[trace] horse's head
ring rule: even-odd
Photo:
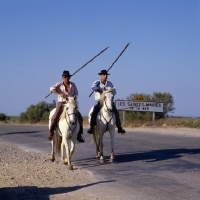
[[[100,105],[104,107],[105,111],[110,113],[111,111],[112,113],[113,101],[114,99],[113,88],[109,87],[105,88],[104,89],[104,90],[102,94],[101,95],[100,101]]]
[[[66,114],[67,115],[65,115],[67,119],[68,117],[67,121],[70,123],[68,124],[74,125],[76,123],[77,117],[76,117],[78,106],[76,99],[76,97],[67,97],[66,100],[66,104],[64,106],[64,110]]]

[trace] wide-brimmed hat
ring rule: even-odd
[[[105,75],[111,75],[107,73],[107,70],[100,70],[102,71],[98,74],[100,75],[104,74]]]
[[[71,77],[71,76],[69,72],[70,71],[63,71],[63,72],[62,76]]]

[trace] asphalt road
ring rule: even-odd
[[[107,189],[107,195],[120,196],[124,199],[179,199],[200,200],[200,137],[194,137],[173,135],[154,133],[152,128],[152,133],[148,132],[137,132],[137,129],[133,129],[129,131],[123,136],[117,133],[115,136],[115,163],[109,163],[110,149],[110,141],[109,134],[105,132],[104,141],[104,153],[106,160],[105,164],[100,164],[99,160],[95,158],[95,148],[94,144],[90,144],[91,136],[86,133],[86,128],[84,131],[85,143],[76,145],[76,149],[72,159],[72,162],[87,170],[91,171],[96,178],[101,181],[105,181],[104,185]],[[0,139],[20,146],[26,149],[37,151],[47,154],[49,156],[51,149],[50,143],[47,139],[48,133],[48,126],[18,125],[0,125]],[[92,193],[101,194],[101,189],[97,189]],[[58,155],[56,159],[60,159]]]

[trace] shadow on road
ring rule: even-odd
[[[4,133],[0,134],[1,135],[6,135],[19,134],[26,134],[37,133],[42,132],[45,130],[42,130],[38,131],[24,131],[14,132]]]
[[[3,200],[7,200],[16,199],[14,200],[23,199],[30,199],[34,200],[36,199],[43,200],[47,200],[51,199],[48,197],[51,195],[61,194],[71,192],[84,188],[92,186],[97,184],[113,182],[116,180],[111,180],[109,181],[101,181],[93,183],[80,186],[66,187],[49,188],[51,187],[38,188],[37,186],[26,186],[12,187],[0,188],[0,199]]]
[[[153,162],[165,160],[177,158],[179,158],[183,156],[182,154],[198,154],[200,153],[200,149],[164,149],[162,150],[155,150],[147,152],[137,153],[132,153],[117,155],[115,155],[115,163],[129,162],[141,160],[149,160],[146,162]]]

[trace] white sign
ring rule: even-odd
[[[116,100],[115,103],[117,110],[132,111],[149,112],[163,112],[163,103],[161,102],[140,102],[124,100]]]

